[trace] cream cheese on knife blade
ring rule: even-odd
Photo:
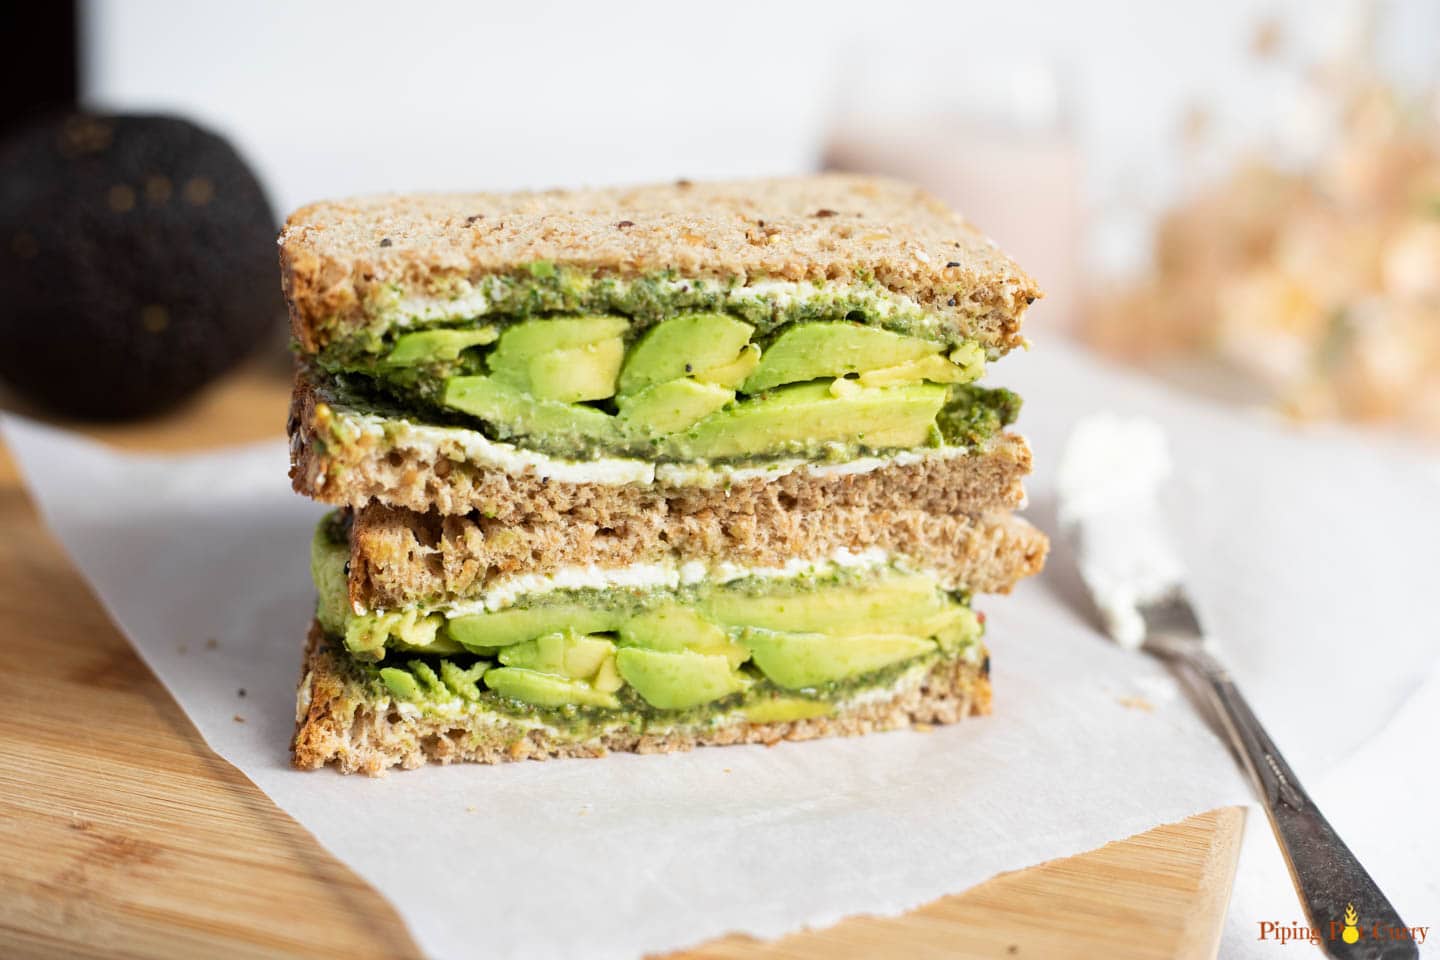
[[[1167,536],[1159,504],[1159,491],[1173,473],[1165,434],[1159,424],[1144,418],[1125,418],[1109,413],[1093,415],[1079,422],[1068,439],[1059,469],[1059,521],[1077,551],[1077,564],[1112,638],[1125,647],[1138,648],[1146,636],[1138,606],[1162,596],[1181,582],[1185,570]]]

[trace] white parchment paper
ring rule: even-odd
[[[175,458],[123,455],[52,429],[9,417],[3,430],[44,515],[114,618],[213,747],[394,903],[423,949],[438,957],[626,957],[683,946],[735,931],[766,937],[860,913],[894,914],[1009,870],[1088,849],[1209,808],[1248,801],[1249,791],[1229,755],[1157,664],[1114,647],[1095,631],[1064,545],[1057,543],[1047,573],[1005,598],[985,598],[996,695],[994,716],[950,728],[803,744],[699,750],[687,755],[424,769],[375,780],[288,768],[300,650],[313,602],[306,561],[313,523],[323,511],[289,492],[283,443]],[[1303,774],[1341,762],[1392,722],[1435,664],[1440,613],[1434,597],[1440,552],[1440,472],[1430,460],[1332,431],[1304,435],[1186,401],[1061,349],[1008,361],[998,369],[1027,399],[1023,424],[1037,449],[1030,518],[1053,527],[1052,469],[1070,422],[1100,408],[1150,414],[1169,428],[1180,474],[1172,510],[1197,597],[1262,715]],[[1430,890],[1387,861],[1398,905]]]

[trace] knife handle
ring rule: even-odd
[[[1339,960],[1405,960],[1420,956],[1414,939],[1395,939],[1391,931],[1409,930],[1385,895],[1314,804],[1222,664],[1204,650],[1190,644],[1163,644],[1160,652],[1194,670],[1202,679],[1229,737],[1256,784],[1312,927],[1318,930],[1326,954]],[[1347,925],[1347,908],[1357,922]]]

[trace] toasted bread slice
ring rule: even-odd
[[[839,703],[829,715],[777,722],[750,722],[735,714],[669,724],[620,722],[595,728],[555,726],[498,713],[477,712],[446,717],[399,709],[388,697],[360,677],[352,661],[328,639],[317,622],[311,627],[298,693],[292,756],[295,767],[314,770],[331,763],[341,771],[382,775],[389,767],[415,768],[429,762],[447,763],[465,761],[490,763],[558,757],[601,757],[610,752],[669,753],[699,746],[762,743],[864,734],[925,723],[949,723],[990,712],[989,659],[940,661],[927,670],[902,674],[887,690]]]
[[[744,285],[782,281],[873,287],[921,308],[955,333],[1001,353],[1022,343],[1020,323],[1027,306],[1041,294],[1034,281],[981,233],[934,198],[906,183],[860,176],[827,175],[796,178],[520,193],[383,196],[313,204],[292,214],[280,236],[282,278],[296,342],[311,354],[337,339],[385,325],[382,315],[397,303],[438,304],[491,277],[524,277],[537,262],[613,280],[665,277]]]
[[[933,575],[949,588],[976,593],[1006,593],[1022,578],[1040,571],[1048,548],[1046,536],[1025,521],[1002,511],[982,516],[935,514],[912,510],[874,512],[853,506],[820,512],[778,511],[763,515],[702,513],[638,515],[611,525],[579,520],[561,524],[515,524],[493,519],[426,514],[374,505],[355,512],[350,536],[349,593],[351,601],[367,609],[396,609],[409,604],[470,599],[512,575],[549,575],[563,568],[615,568],[667,562],[722,562],[750,568],[778,568],[795,559],[820,561],[843,549],[854,553],[877,548]]]

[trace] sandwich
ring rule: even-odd
[[[1031,454],[1012,425],[1020,398],[984,381],[988,366],[1022,344],[1021,317],[1040,292],[1030,278],[964,220],[913,187],[869,177],[825,177],[605,190],[374,198],[314,205],[292,215],[280,237],[282,277],[299,358],[289,427],[294,488],[335,508],[314,533],[311,563],[318,596],[297,702],[296,765],[373,773],[435,761],[541,758],[817,737],[955,720],[989,710],[988,659],[975,594],[1006,591],[1043,564],[1046,538],[1017,515]]]

